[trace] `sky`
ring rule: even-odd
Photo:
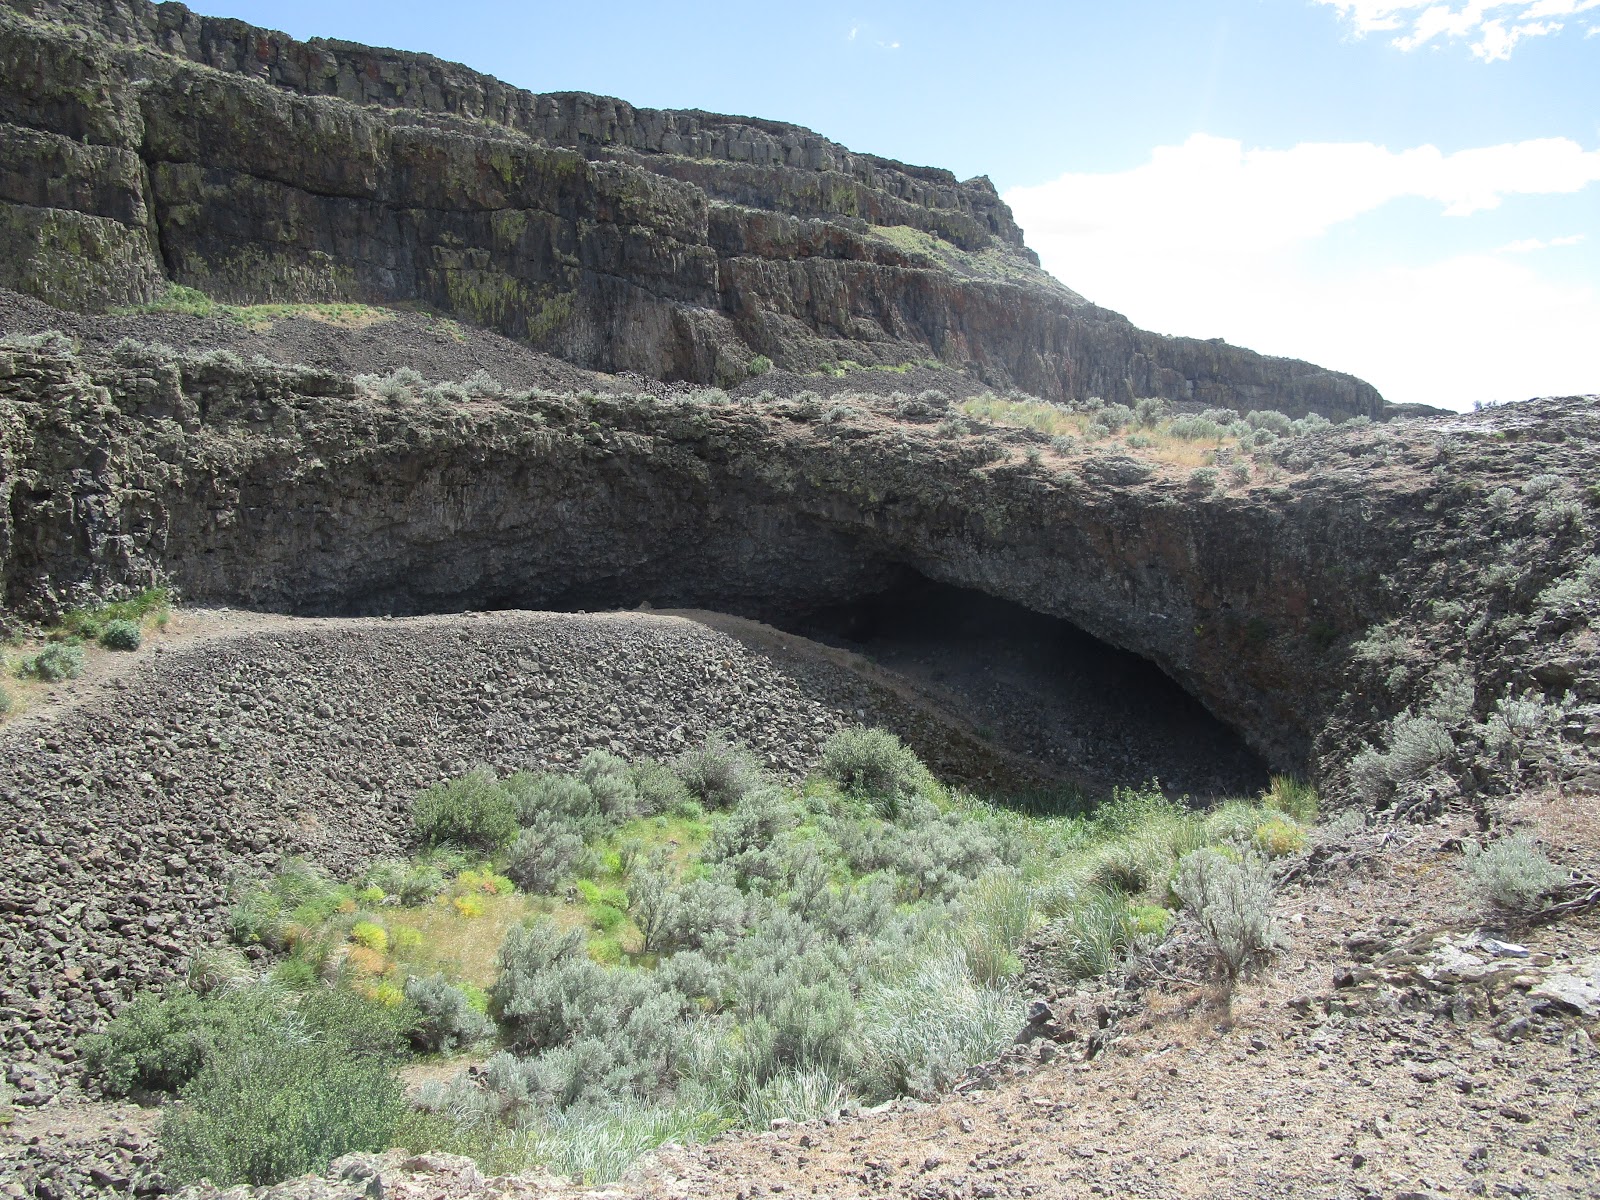
[[[1158,332],[1215,338],[1361,375],[1392,400],[1456,408],[1550,394],[1600,393],[1600,0],[1031,0],[951,3],[818,0],[808,4],[613,1],[602,7],[537,2],[421,4],[383,0],[189,0],[193,6],[303,36],[337,37],[436,53],[536,91],[581,90],[616,95],[642,106],[696,108],[795,121],[855,149],[994,180],[1047,269],[1079,293]]]

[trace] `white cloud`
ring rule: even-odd
[[[1562,19],[1600,8],[1600,0],[1440,0],[1314,0],[1333,7],[1351,23],[1358,36],[1379,32],[1397,33],[1390,43],[1403,50],[1413,50],[1442,38],[1467,41],[1474,56],[1487,63],[1507,59],[1517,44],[1525,39],[1557,34],[1565,27]],[[1595,27],[1587,27],[1585,37],[1594,35]]]
[[[1326,234],[1399,198],[1421,198],[1439,205],[1439,221],[1495,207],[1509,194],[1571,193],[1600,178],[1600,155],[1565,139],[1545,139],[1445,154],[1430,146],[1396,152],[1368,144],[1305,144],[1289,150],[1246,150],[1235,141],[1198,134],[1181,146],[1157,148],[1145,164],[1116,174],[1078,174],[1005,194],[1044,265],[1074,289],[1152,329],[1195,336],[1218,336],[1265,352],[1301,357],[1366,377],[1392,400],[1458,405],[1551,392],[1600,391],[1600,294],[1593,286],[1564,284],[1547,272],[1582,235],[1449,255],[1423,265],[1363,265],[1416,255],[1413,247],[1339,241],[1361,259],[1333,260]],[[1544,249],[1536,263],[1504,256]]]
[[[1585,235],[1580,234],[1554,238],[1548,240],[1535,238],[1520,239],[1499,247],[1495,252],[1503,254],[1510,253],[1514,254],[1527,253],[1545,249],[1573,246],[1585,241]]]

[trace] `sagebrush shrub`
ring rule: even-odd
[[[590,1032],[603,1032],[618,1025],[650,987],[636,972],[608,970],[587,957],[582,930],[560,931],[550,919],[541,916],[511,929],[498,957],[499,973],[489,992],[489,1009],[512,1050],[522,1053],[550,1048]]]
[[[1471,890],[1483,905],[1516,914],[1524,914],[1537,910],[1544,895],[1564,882],[1566,875],[1550,862],[1540,847],[1526,835],[1515,834],[1498,839],[1485,848],[1469,842],[1467,846],[1466,872]]]
[[[1247,967],[1270,954],[1276,945],[1276,928],[1271,914],[1272,888],[1270,875],[1264,862],[1252,853],[1234,858],[1211,849],[1200,849],[1189,854],[1180,862],[1172,890],[1195,915],[1226,979],[1232,983]]]
[[[693,797],[710,809],[726,809],[734,806],[761,783],[762,773],[755,759],[747,750],[713,733],[700,747],[686,751],[674,760],[673,768]]]
[[[100,645],[108,649],[126,651],[138,650],[142,644],[142,631],[137,621],[124,619],[109,621],[99,636]]]
[[[80,677],[84,666],[84,655],[81,646],[59,642],[50,644],[40,651],[21,660],[18,666],[19,673],[26,677],[32,677],[47,682],[59,682]]]
[[[412,821],[418,840],[426,848],[444,845],[487,851],[497,850],[515,838],[518,830],[517,807],[506,789],[485,771],[477,771],[465,776],[436,785],[417,796],[412,804]]]
[[[1600,607],[1600,556],[1590,556],[1575,571],[1552,584],[1539,593],[1535,604],[1543,616],[1556,618],[1595,621]]]
[[[433,1053],[447,1053],[483,1040],[493,1032],[493,1026],[485,1014],[474,1007],[467,993],[447,981],[442,974],[414,976],[405,981],[404,994],[420,1014],[410,1033],[411,1043],[422,1051]]]
[[[999,862],[998,843],[987,831],[953,813],[943,814],[925,801],[903,808],[899,823],[883,824],[844,822],[834,832],[845,860],[859,875],[881,870],[895,873],[904,899],[949,898],[968,882]]]
[[[906,803],[918,795],[931,779],[927,769],[912,750],[904,745],[895,734],[878,728],[853,727],[837,731],[824,745],[821,762],[822,774],[833,781],[850,796],[867,801],[880,816],[893,821]]]
[[[596,809],[609,824],[621,824],[639,814],[639,798],[634,778],[626,761],[605,751],[591,751],[579,766],[578,777],[588,789]]]
[[[545,814],[526,825],[511,847],[505,873],[523,890],[532,893],[550,893],[570,878],[584,851],[584,840],[557,815]]]
[[[1477,731],[1486,748],[1494,756],[1510,765],[1531,765],[1558,755],[1571,698],[1550,703],[1541,693],[1530,690],[1518,696],[1509,690],[1496,703],[1495,709]]]

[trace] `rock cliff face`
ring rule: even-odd
[[[1031,431],[951,434],[934,399],[924,407],[867,399],[828,414],[811,399],[711,402],[692,395],[377,394],[339,374],[127,348],[97,367],[51,348],[0,351],[0,401],[8,498],[0,528],[5,603],[14,612],[43,612],[91,594],[168,579],[190,599],[317,615],[512,607],[705,606],[779,621],[877,592],[905,568],[1050,613],[1156,662],[1280,767],[1303,766],[1334,690],[1332,647],[1392,607],[1381,576],[1410,553],[1428,476],[1373,481],[1355,450],[1342,469],[1307,476],[1281,488],[1193,497],[1186,474],[1121,457],[1041,458]]]
[[[535,95],[430,56],[287,36],[145,0],[2,0],[0,13],[0,285],[85,310],[149,300],[174,280],[230,301],[343,299],[430,307],[490,327],[590,368],[723,384],[743,378],[757,354],[798,370],[849,360],[878,365],[930,358],[1045,397],[1166,398],[1334,417],[1388,413],[1379,394],[1355,378],[1213,342],[1153,335],[1079,297],[1043,272],[991,183],[854,153],[803,128],[757,119],[643,109],[590,94]]]

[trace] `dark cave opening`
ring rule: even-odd
[[[1268,765],[1232,730],[1150,661],[1097,639],[1069,622],[978,591],[935,582],[907,568],[883,591],[772,622],[792,632],[854,651],[911,679],[962,715],[986,738],[1067,777],[1086,777],[1102,786],[1139,784],[1157,777],[1167,790],[1204,798],[1254,794],[1268,783]]]
[[[467,557],[459,571],[445,571],[449,591],[368,593],[361,604],[330,606],[348,612],[435,612],[513,608],[571,612],[701,609],[757,620],[789,633],[850,650],[909,680],[985,740],[1025,759],[1045,775],[1080,784],[1097,794],[1158,779],[1166,791],[1202,799],[1255,794],[1269,782],[1268,766],[1243,740],[1153,662],[1096,638],[1067,621],[973,589],[933,581],[914,569],[841,541],[771,537],[741,556],[714,538],[695,548],[650,557],[611,573],[507,571],[497,577]]]

